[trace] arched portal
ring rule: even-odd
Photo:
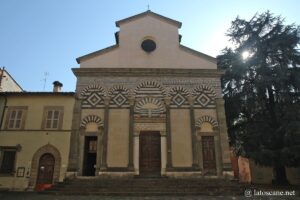
[[[219,129],[218,122],[211,116],[206,116],[208,115],[200,117],[196,122],[195,125],[197,129],[198,139],[198,145],[199,151],[202,151],[202,158],[199,158],[199,160],[203,159],[202,160],[203,175],[213,175],[217,174],[217,169],[218,163],[217,165],[218,159],[217,161],[218,148],[217,150],[219,140],[218,139],[219,135],[218,134],[218,127]]]
[[[44,163],[45,164],[47,160],[50,166],[51,159],[50,157],[52,156],[54,161],[53,166],[53,170],[52,179],[50,185],[54,183],[59,181],[60,172],[61,164],[61,156],[59,150],[54,146],[50,144],[46,144],[48,145],[43,146],[37,150],[33,156],[31,164],[31,169],[29,182],[29,186],[33,188],[37,185],[38,178],[40,169],[40,162]]]
[[[134,126],[134,132],[135,136],[134,143],[134,166],[137,173],[142,176],[159,176],[165,174],[166,164],[166,129],[165,125],[166,121],[166,108],[162,99],[156,98],[152,96],[148,96],[143,98],[136,102],[134,109],[134,117],[135,121]]]
[[[54,170],[55,163],[55,159],[53,155],[49,153],[46,153],[42,155],[39,160],[38,174],[37,179],[37,184],[52,184],[53,180]]]
[[[100,169],[100,165],[102,150],[102,139],[103,121],[99,116],[95,115],[86,115],[81,121],[80,127],[81,133],[81,143],[83,147],[83,151],[81,152],[80,159],[82,164],[81,165],[81,175],[86,176],[95,176],[99,170]]]

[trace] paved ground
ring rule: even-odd
[[[286,200],[290,199],[292,200],[296,199],[300,200],[300,197],[286,198],[279,198],[274,197],[270,198],[264,197],[266,198],[248,198],[240,196],[240,197],[219,196],[213,197],[215,196],[183,196],[179,197],[171,196],[163,196],[141,197],[136,197],[132,196],[128,197],[120,196],[116,197],[104,196],[95,196],[91,195],[81,196],[80,195],[72,196],[73,195],[66,196],[48,195],[35,193],[33,192],[0,192],[0,199],[3,200],[75,200],[129,200],[242,200],[240,199],[257,200],[269,199],[276,200],[274,199]]]

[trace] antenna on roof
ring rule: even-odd
[[[147,7],[147,11],[150,11],[150,6],[148,2]]]
[[[44,72],[44,78],[41,80],[44,81],[43,90],[44,92],[45,90],[47,80],[47,76],[49,76],[49,73],[48,72]]]

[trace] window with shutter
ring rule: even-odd
[[[1,160],[0,173],[2,173],[9,174],[14,172],[15,165],[15,161],[16,151],[10,150],[3,150],[2,153]]]
[[[47,113],[46,124],[46,128],[49,129],[56,129],[58,128],[59,116],[59,112],[60,114],[59,110],[48,110]]]
[[[26,106],[11,106],[13,107],[8,107],[7,117],[6,119],[6,123],[5,127],[8,129],[23,129],[24,127],[27,108]]]

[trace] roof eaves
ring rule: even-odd
[[[36,95],[49,96],[53,95],[51,96],[74,96],[75,94],[75,92],[2,92],[0,93],[1,95],[12,96],[25,96]]]
[[[215,64],[217,63],[217,59],[216,58],[203,53],[190,48],[180,44],[180,48],[181,48],[190,52],[197,55],[198,56],[199,56],[208,60],[211,62],[215,63]]]
[[[85,55],[80,57],[76,58],[77,63],[80,64],[81,60],[84,59],[93,57],[101,54],[106,53],[112,50],[113,50],[119,46],[120,45],[116,44],[111,46],[110,46],[106,48],[102,49],[99,50]]]

